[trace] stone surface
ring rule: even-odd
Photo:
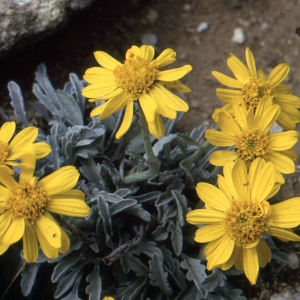
[[[95,0],[1,0],[0,3],[0,56],[1,56],[8,51],[35,40],[35,36],[39,38],[53,31],[70,17],[73,12],[84,8],[93,2]]]

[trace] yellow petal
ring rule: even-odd
[[[85,88],[82,89],[82,95],[88,98],[97,98],[102,99],[106,98],[105,96],[114,91],[119,87],[114,82],[110,82],[108,83],[104,82],[104,83],[93,84],[85,87]],[[123,92],[123,89],[119,89],[122,90]]]
[[[47,192],[49,196],[61,193],[66,191],[74,187],[76,184],[80,175],[78,171],[75,167],[71,166],[64,166],[66,167],[62,167],[51,174],[43,178],[40,182]]]
[[[296,128],[296,122],[289,117],[288,114],[287,114],[282,111],[281,112],[276,122],[277,122],[279,126],[286,130],[295,130]]]
[[[83,201],[85,200],[85,193],[82,191],[77,189],[73,189],[71,190],[67,190],[69,191],[62,192],[57,195],[52,195],[51,198],[52,200],[65,198],[65,199],[69,198],[71,199],[75,199]]]
[[[253,180],[250,184],[251,194],[251,199],[260,203],[264,200],[267,199],[268,193],[269,195],[274,186],[275,182],[275,169],[273,164],[271,163],[266,163],[261,170],[254,178],[253,176]]]
[[[5,211],[0,217],[0,236],[4,236],[3,235],[7,229],[10,225],[11,223],[12,217],[9,211]]]
[[[214,251],[210,253],[205,252],[208,261],[207,264],[207,269],[210,270],[227,262],[230,258],[232,254],[234,247],[234,240],[230,239],[226,234],[218,240],[216,241],[219,241],[218,245]],[[207,248],[209,244],[205,247]]]
[[[252,75],[252,77],[253,77],[257,78],[257,74],[255,60],[253,55],[250,49],[249,48],[248,46],[245,53],[247,65]]]
[[[290,66],[286,63],[282,63],[278,65],[271,71],[271,72],[268,78],[269,80],[269,86],[275,87],[276,86],[280,84],[287,76],[290,70]]]
[[[234,184],[236,190],[240,198],[245,199],[249,199],[250,195],[250,192],[246,166],[244,161],[240,160],[237,160],[233,168],[232,173],[232,180]]]
[[[222,211],[226,211],[230,205],[230,201],[229,200],[224,193],[213,185],[207,183],[201,182],[197,184],[196,189],[197,193],[199,197],[203,202],[211,207],[216,210]]]
[[[17,184],[17,183],[12,176],[8,173],[6,169],[0,168],[0,182],[6,187],[10,190],[14,188]]]
[[[51,151],[52,150],[50,146],[46,143],[42,142],[37,142],[39,143],[34,143],[33,146],[36,156],[36,159],[39,159],[44,157],[48,155]]]
[[[275,236],[280,239],[287,241],[300,241],[300,237],[294,233],[288,230],[287,230],[280,228],[272,227],[268,227],[268,233],[274,236]]]
[[[176,60],[176,53],[172,50],[174,49],[167,48],[169,49],[166,49],[150,64],[158,66],[157,67],[157,68],[161,68],[165,66],[170,64]]]
[[[253,248],[244,248],[243,251],[243,266],[245,273],[245,274],[251,283],[251,284],[255,284],[257,280],[259,271],[259,264],[256,247],[251,247]]]
[[[218,114],[219,116],[218,124],[222,132],[222,133],[227,134],[231,136],[239,136],[241,133],[241,131],[235,120],[232,118],[228,112],[224,110],[220,110]]]
[[[218,211],[209,209],[197,209],[187,213],[186,218],[187,222],[194,225],[208,224],[219,223],[223,221],[225,216],[223,212]]]
[[[36,236],[34,231],[30,225],[25,225],[25,231],[23,237],[23,244],[24,254],[24,258],[27,263],[33,263],[37,260],[38,254],[38,245]]]
[[[126,60],[128,60],[134,58],[136,55],[136,57],[140,57],[142,56],[141,49],[138,47],[134,45],[131,48],[126,51],[126,56],[125,54]]]
[[[290,174],[295,172],[295,165],[293,161],[288,157],[284,155],[279,152],[272,152],[268,158],[268,161],[272,162],[277,170],[282,173],[285,174]]]
[[[277,93],[276,91],[276,97],[274,103],[277,104],[281,106],[282,104],[294,106],[292,107],[296,108],[300,108],[300,98],[294,95],[290,94],[285,94]]]
[[[39,226],[34,226],[34,230],[40,245],[41,245],[42,250],[46,257],[51,258],[49,259],[54,259],[58,257],[58,249],[57,249],[50,245],[44,235],[38,227]]]
[[[17,148],[18,147],[22,147],[28,143],[33,143],[35,140],[38,134],[38,128],[33,126],[29,127],[28,127],[19,132],[12,140],[10,144],[11,149]]]
[[[260,240],[258,244],[256,250],[257,248],[257,253],[259,264],[259,266],[263,268],[264,266],[265,268],[266,264],[270,262],[272,258],[272,254],[270,249],[266,243],[262,240]]]
[[[59,248],[58,249],[59,252],[63,254],[69,251],[70,245],[70,240],[68,236],[62,228],[61,227],[61,231],[62,237],[61,235],[62,246]]]
[[[145,59],[149,59],[151,62],[154,56],[155,52],[153,47],[148,45],[143,45],[140,47],[141,57]]]
[[[255,119],[254,127],[255,127],[259,128],[261,132],[269,132],[271,128],[277,120],[280,114],[280,109],[279,105],[273,105],[271,106],[270,106],[266,109],[261,117],[257,118],[257,123]]]
[[[277,94],[291,94],[292,92],[291,93],[291,88],[285,85],[279,85],[277,86],[276,86],[274,90],[277,96]]]
[[[205,137],[212,145],[219,146],[232,146],[235,144],[236,140],[236,136],[231,135],[211,129],[207,129],[205,133]]]
[[[191,72],[192,68],[192,66],[190,65],[186,65],[180,68],[176,68],[168,70],[163,71],[159,71],[156,76],[156,80],[170,81],[174,81],[179,79],[181,78],[190,72]]]
[[[212,74],[221,84],[234,88],[237,88],[241,89],[243,84],[243,83],[239,81],[221,73],[216,71],[213,71]]]
[[[217,150],[212,153],[209,160],[211,164],[212,164],[216,166],[224,166],[226,162],[234,161],[238,158],[236,152],[232,151],[224,150]]]
[[[164,117],[172,119],[175,119],[176,117],[176,111],[173,110],[168,107],[167,106],[163,100],[162,102],[160,97],[159,96],[159,92],[158,94],[156,93],[157,89],[158,88],[152,88],[149,90],[149,94],[152,99],[156,102],[157,106],[156,112]]]
[[[239,82],[244,83],[247,79],[251,77],[250,71],[248,69],[236,56],[232,55],[227,61],[227,64],[230,69]]]
[[[57,249],[61,247],[61,231],[59,226],[49,218],[47,218],[48,213],[43,213],[45,214],[41,216],[35,220],[36,227],[38,227],[38,228],[51,246]]]
[[[227,270],[231,268],[235,263],[239,255],[240,250],[241,252],[241,247],[235,246],[234,245],[233,251],[230,257],[225,263],[221,265],[221,269],[223,270]]]
[[[178,91],[186,93],[191,92],[191,89],[187,86],[183,84],[178,80],[170,82],[166,81],[161,81],[160,79],[159,83],[160,83],[168,88],[173,88],[177,90]]]
[[[122,123],[119,129],[116,134],[116,139],[120,139],[128,130],[130,127],[132,123],[133,111],[133,104],[131,101],[126,107],[125,112]]]
[[[281,151],[286,150],[292,147],[297,143],[299,136],[298,132],[297,131],[289,130],[291,131],[280,132],[272,134],[269,137],[269,148],[276,151]]]
[[[95,117],[93,116],[101,115],[108,102],[105,103],[100,105],[93,109],[90,114],[90,117]]]
[[[237,123],[238,125],[234,125],[239,129],[237,130],[235,129],[236,134],[238,134],[238,136],[241,132],[240,128],[244,129],[247,128],[247,108],[245,102],[242,98],[237,97],[233,99],[232,104],[233,109],[234,113],[234,118],[235,124]]]
[[[273,226],[283,228],[292,228],[297,227],[300,223],[299,214],[300,216],[300,197],[296,197],[281,202],[271,206],[271,214],[268,218],[267,221],[267,225],[269,226]]]
[[[226,232],[225,228],[224,223],[220,223],[222,224],[207,225],[200,228],[196,231],[195,236],[195,241],[201,243],[209,242],[213,240],[217,239],[223,236]]]
[[[5,233],[3,237],[2,242],[3,244],[9,246],[14,243],[15,243],[21,239],[24,233],[25,227],[25,223],[23,218],[16,218],[14,219],[13,219],[8,229]]]
[[[101,51],[97,51],[93,53],[98,63],[105,68],[109,70],[113,70],[119,65],[121,65],[121,63],[116,60],[112,57],[106,53]]]
[[[240,90],[234,90],[219,88],[216,89],[216,94],[219,99],[223,102],[227,103],[231,103],[233,100],[233,98],[238,97],[242,100],[243,92]]]
[[[9,142],[13,135],[15,131],[16,127],[16,123],[14,122],[6,122],[1,126],[0,133],[0,141],[7,143],[9,143]]]
[[[146,93],[143,93],[143,94],[139,96],[139,103],[142,110],[145,116],[147,122],[154,122],[157,105],[155,101]]]
[[[91,84],[94,84],[111,82],[116,79],[115,78],[112,71],[104,68],[98,67],[94,67],[87,69],[83,77],[85,81],[86,81]]]
[[[103,96],[92,99],[89,99],[89,102],[100,102],[104,100],[105,101],[113,98],[121,94],[122,93],[124,93],[124,90],[121,88],[116,88],[116,89],[108,93],[103,95]]]
[[[22,158],[22,165],[21,167],[20,180],[18,181],[23,182],[28,181],[32,179],[35,169],[36,161],[36,157],[33,145],[31,144],[30,144],[26,147],[26,151]]]
[[[124,92],[113,98],[109,100],[103,105],[105,107],[104,108],[101,114],[98,119],[101,120],[107,117],[108,116],[113,114],[129,104],[131,101],[132,103],[132,96],[130,93],[126,92]]]
[[[76,200],[63,198],[64,199],[60,199],[50,200],[47,203],[46,209],[51,212],[64,215],[76,217],[84,217],[89,215],[90,211],[90,207],[84,202],[80,200]]]
[[[158,83],[155,83],[155,84],[152,89],[153,89],[153,93],[156,93],[156,97],[162,99],[159,101],[164,101],[165,105],[171,109],[175,111],[180,111],[184,112],[188,111],[189,108],[186,102],[185,102],[174,94],[172,93],[162,85]]]
[[[156,113],[154,122],[149,122],[148,125],[149,132],[157,139],[161,138],[164,134],[165,133],[165,129],[164,124],[160,116],[160,115],[157,114]]]

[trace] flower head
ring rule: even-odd
[[[95,108],[91,113],[91,117],[99,115],[97,119],[101,120],[125,107],[125,112],[122,123],[116,135],[117,139],[121,138],[127,131],[131,124],[133,115],[134,101],[138,101],[140,107],[144,114],[148,124],[149,130],[154,137],[159,138],[164,134],[164,126],[160,116],[172,119],[176,119],[176,112],[181,111],[186,112],[188,108],[187,104],[181,99],[169,91],[166,87],[173,88],[182,92],[191,92],[188,87],[180,83],[179,79],[189,73],[192,69],[191,65],[186,65],[180,68],[162,71],[157,70],[176,61],[176,53],[171,49],[164,50],[157,58],[153,60],[154,54],[154,47],[144,45],[140,47],[132,46],[126,53],[126,58],[123,65],[119,62],[104,52],[98,51],[94,53],[96,60],[103,67],[95,67],[88,69],[83,77],[91,85],[84,88],[81,94],[93,101],[99,101],[106,100],[105,103]]]
[[[271,206],[267,200],[274,194],[275,172],[273,163],[266,163],[262,158],[257,158],[251,165],[248,173],[245,163],[241,160],[234,164],[230,162],[224,166],[224,176],[218,175],[218,188],[210,184],[199,182],[196,188],[198,195],[205,204],[206,209],[197,209],[188,213],[186,217],[189,223],[197,225],[204,225],[195,232],[195,241],[207,244],[204,252],[208,262],[206,267],[210,270],[216,267],[226,270],[234,266],[239,270],[243,270],[252,284],[256,283],[260,267],[264,267],[271,259],[271,252],[263,238],[264,234],[272,235],[284,241],[300,241],[300,237],[293,233],[291,229],[299,225],[300,198],[293,198]]]
[[[229,104],[224,107],[229,110],[235,98],[241,99],[245,102],[247,109],[253,106],[255,110],[262,99],[269,98],[272,104],[277,104],[281,107],[281,111],[277,123],[283,128],[287,130],[296,128],[296,123],[300,122],[300,113],[297,108],[300,108],[300,99],[296,96],[291,94],[290,88],[284,85],[280,85],[289,73],[290,68],[288,64],[284,63],[277,65],[271,72],[268,77],[260,70],[257,72],[254,58],[252,53],[249,48],[246,48],[246,56],[247,66],[242,63],[236,56],[232,55],[227,61],[228,66],[236,78],[236,79],[227,76],[219,72],[213,71],[212,74],[219,82],[227,86],[236,89],[234,90],[218,88],[216,92],[220,100]]]
[[[90,209],[84,202],[84,193],[76,189],[72,189],[77,183],[79,176],[78,171],[72,166],[63,167],[40,180],[33,175],[35,164],[35,154],[32,148],[24,156],[24,165],[21,169],[18,183],[5,169],[0,169],[0,181],[3,186],[0,186],[1,195],[0,200],[0,254],[4,253],[8,247],[23,238],[24,257],[27,262],[35,262],[38,255],[38,241],[46,257],[53,259],[58,256],[58,252],[64,253],[69,250],[70,241],[67,235],[54,219],[49,212],[77,217],[83,217],[89,215]]]
[[[213,153],[210,158],[210,162],[214,165],[223,166],[226,161],[231,161],[239,159],[245,161],[249,167],[250,163],[254,161],[257,157],[261,157],[266,161],[272,162],[278,172],[286,174],[295,172],[295,166],[293,161],[297,156],[294,150],[290,149],[295,145],[298,140],[299,136],[298,132],[293,130],[271,134],[270,129],[280,114],[280,109],[279,105],[267,103],[271,100],[266,98],[258,104],[255,114],[253,106],[247,110],[245,102],[240,97],[232,103],[234,118],[225,110],[218,110],[218,124],[220,128],[221,132],[211,129],[206,130],[205,136],[210,143],[217,146],[225,146],[223,147],[233,146],[236,151],[224,150],[218,150]]]
[[[34,149],[36,158],[39,159],[44,157],[51,152],[51,147],[46,143],[42,142],[34,143],[37,137],[38,133],[38,128],[33,126],[26,128],[22,130],[14,137],[13,136],[15,132],[16,126],[15,122],[6,122],[1,126],[0,131],[0,169],[6,169],[10,174],[14,174],[13,173],[12,169],[7,166],[21,166],[20,162],[16,161],[23,158],[22,157],[25,153],[27,144],[32,144]]]

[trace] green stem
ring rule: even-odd
[[[128,184],[133,182],[142,181],[146,180],[154,176],[159,171],[160,167],[160,163],[156,156],[154,155],[151,142],[150,135],[148,128],[148,125],[145,119],[144,115],[142,111],[138,112],[140,126],[144,143],[145,150],[147,158],[148,170],[146,171],[129,174],[130,175],[125,176],[123,180],[125,184]]]

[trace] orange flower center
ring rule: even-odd
[[[250,246],[258,241],[261,237],[263,233],[267,231],[266,218],[266,214],[265,209],[262,205],[267,205],[265,200],[265,203],[260,205],[250,200],[245,200],[239,201],[234,199],[229,209],[227,210],[225,218],[225,223],[226,231],[229,235],[235,242],[236,246]]]
[[[153,83],[155,79],[157,70],[155,65],[151,63],[150,59],[146,59],[136,56],[132,52],[129,59],[125,60],[124,64],[118,66],[113,70],[113,74],[115,78],[117,85],[132,94],[133,99],[138,99],[139,95],[147,92]]]
[[[269,148],[269,139],[267,133],[261,133],[258,128],[250,130],[244,130],[241,135],[236,138],[236,142],[234,147],[238,155],[238,157],[246,161],[252,162],[255,158],[260,157],[266,159],[268,155],[271,151]]]
[[[247,108],[247,109],[254,106],[255,110],[261,100],[265,97],[271,97],[274,99],[275,97],[273,89],[269,85],[269,81],[265,81],[260,79],[254,78],[249,78],[244,85],[243,84],[242,90],[244,94],[244,100],[246,104]]]
[[[10,149],[8,143],[1,141],[0,142],[0,164],[4,164],[6,160],[10,153]]]
[[[36,219],[40,217],[43,213],[47,202],[50,198],[42,186],[38,183],[32,185],[32,182],[24,182],[18,183],[16,187],[12,189],[10,194],[6,201],[6,206],[9,210],[13,218],[23,218],[27,224],[33,224]]]

